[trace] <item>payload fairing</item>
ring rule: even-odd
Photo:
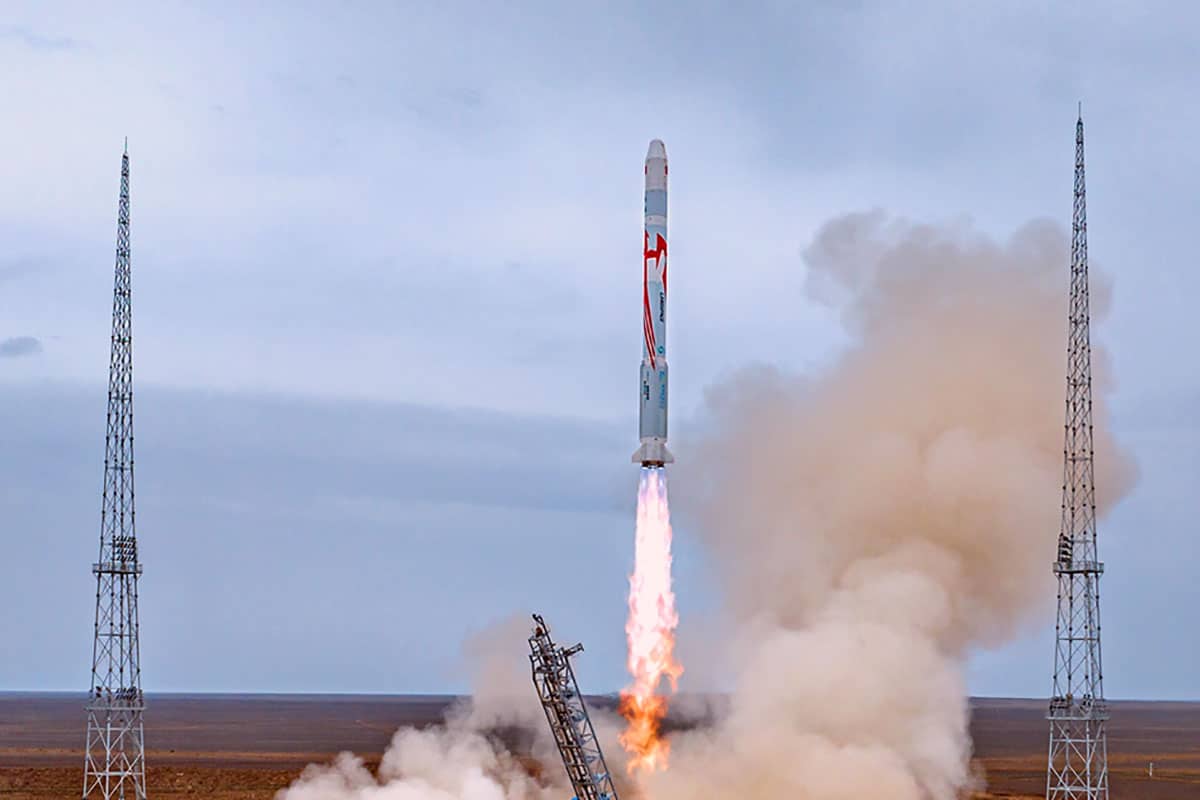
[[[660,467],[675,460],[666,447],[668,422],[668,369],[666,355],[666,318],[668,246],[667,241],[668,167],[665,147],[662,141],[656,139],[650,143],[645,164],[643,271],[643,352],[640,373],[639,428],[640,446],[631,459],[647,467]]]

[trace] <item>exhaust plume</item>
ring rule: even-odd
[[[827,371],[805,378],[758,366],[709,390],[707,435],[682,462],[677,480],[690,534],[700,537],[721,580],[734,628],[727,647],[736,676],[730,709],[714,728],[675,736],[671,769],[642,779],[650,797],[671,800],[699,797],[825,800],[953,800],[977,782],[971,772],[964,662],[970,649],[1001,645],[1054,600],[1051,571],[1061,498],[1068,260],[1067,236],[1054,224],[1034,221],[999,243],[964,226],[915,225],[876,212],[843,216],[823,226],[806,252],[810,295],[840,308],[853,342]],[[1097,487],[1106,508],[1127,492],[1135,475],[1129,458],[1112,439],[1106,402],[1112,389],[1104,351],[1094,347]],[[1093,279],[1092,313],[1102,319],[1108,306],[1106,286]]]
[[[669,701],[664,689],[674,693],[683,668],[674,657],[675,631],[679,621],[672,585],[672,534],[665,469],[643,467],[640,473],[635,542],[635,568],[630,580],[626,629],[628,650],[627,665],[633,683],[620,694],[619,711],[629,724],[618,740],[629,755],[628,770],[631,774],[646,770],[665,769],[668,763],[669,743],[661,734],[661,724],[667,712]]]

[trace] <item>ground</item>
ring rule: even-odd
[[[151,697],[147,716],[148,784],[152,799],[199,796],[216,800],[271,800],[277,790],[288,785],[307,763],[328,761],[338,750],[349,749],[375,763],[398,726],[427,724],[439,720],[449,697],[281,696],[174,696]],[[1110,768],[1113,800],[1183,800],[1200,796],[1200,703],[1141,703],[1115,702],[1110,727]],[[83,698],[75,695],[0,694],[0,799],[13,800],[80,797],[82,785]],[[1045,785],[1046,726],[1042,702],[1019,700],[975,700],[972,724],[977,766],[987,775],[989,791],[978,798],[1043,798]],[[1154,762],[1154,779],[1147,776],[1149,762]]]

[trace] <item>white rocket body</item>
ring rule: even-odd
[[[640,369],[639,404],[639,430],[640,446],[631,460],[644,466],[662,466],[675,460],[666,447],[668,431],[668,368],[666,354],[666,319],[668,250],[667,242],[668,166],[664,144],[658,139],[650,143],[645,163],[644,226],[642,299],[643,313],[643,351]]]

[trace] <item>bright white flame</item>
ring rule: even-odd
[[[665,768],[669,749],[667,742],[660,735],[660,726],[667,709],[666,698],[657,694],[662,678],[668,678],[671,693],[677,689],[677,681],[684,669],[673,659],[674,633],[678,619],[672,587],[671,525],[665,473],[663,468],[642,468],[640,477],[635,550],[635,568],[630,580],[629,613],[626,629],[628,646],[628,668],[634,682],[622,694],[620,709],[629,726],[619,739],[631,756],[629,771]]]

